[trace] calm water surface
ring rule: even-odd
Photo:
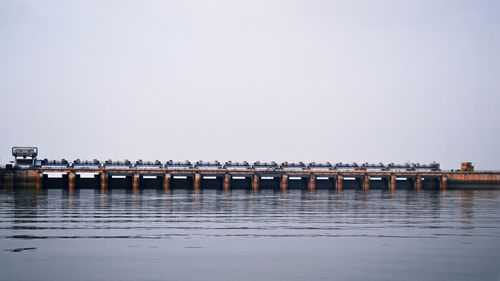
[[[377,190],[366,192],[352,190],[311,192],[292,190],[285,193],[271,190],[263,190],[257,193],[241,190],[226,192],[205,189],[199,193],[183,190],[165,192],[161,190],[142,190],[137,193],[127,190],[112,190],[105,192],[98,190],[16,190],[0,189],[0,280],[281,280],[500,280],[500,190],[469,191],[423,191],[419,192],[399,190],[393,193]]]

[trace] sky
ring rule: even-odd
[[[211,1],[207,0],[155,1],[44,1],[0,0],[0,163],[12,161],[11,146],[38,146],[40,158],[65,159],[198,160],[340,162],[440,162],[443,168],[459,168],[461,161],[472,161],[477,169],[492,170],[500,168],[500,1],[468,0],[367,0]]]

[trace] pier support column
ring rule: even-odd
[[[106,172],[100,172],[100,184],[101,190],[105,190],[107,187],[107,182],[108,176]]]
[[[260,182],[259,176],[258,174],[254,174],[252,177],[252,190],[254,191],[258,191],[259,187],[259,180]]]
[[[443,192],[444,191],[447,189],[447,177],[448,176],[444,175],[442,177],[441,175],[440,184],[440,188]]]
[[[414,187],[415,191],[420,191],[422,187],[422,178],[421,176],[417,174],[414,182]]]
[[[194,175],[193,186],[193,188],[195,191],[199,191],[201,183],[201,174],[198,172],[197,171]]]
[[[76,175],[74,171],[70,171],[70,173],[69,171],[67,175],[68,181],[68,187],[71,191],[74,188],[75,184],[75,179]]]
[[[343,177],[342,175],[338,175],[337,177],[336,184],[336,188],[339,192],[340,191],[343,189]]]
[[[228,192],[230,189],[231,176],[227,173],[225,174],[224,175],[223,186],[223,190],[226,192]]]
[[[140,175],[139,173],[134,173],[133,176],[132,183],[132,187],[134,191],[137,191],[139,187]]]
[[[314,191],[316,187],[316,178],[314,174],[311,174],[309,177],[308,187],[309,191]]]
[[[394,175],[390,175],[389,182],[389,191],[394,191],[396,188],[397,183],[396,180],[396,176]]]
[[[282,174],[280,185],[280,189],[283,191],[286,191],[288,186],[288,176],[289,178],[288,174],[284,174],[286,173]]]
[[[168,191],[170,187],[170,180],[171,176],[170,173],[164,173],[163,182],[163,187],[164,191]]]
[[[40,189],[42,186],[42,180],[43,176],[42,173],[37,171],[35,174],[35,187],[36,189]]]
[[[362,188],[364,191],[368,191],[370,186],[370,179],[368,175],[364,175],[362,179]]]

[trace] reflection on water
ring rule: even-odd
[[[264,190],[257,193],[243,190],[230,191],[204,190],[197,193],[186,190],[165,191],[161,190],[122,190],[0,189],[0,270],[10,280],[68,280],[75,274],[84,274],[96,280],[179,280],[329,280],[335,277],[352,280],[395,280],[408,279],[431,280],[497,280],[500,256],[500,191],[490,190],[479,191],[461,190],[442,192],[427,191],[423,192],[405,191],[389,192],[377,190],[366,192],[353,190],[312,192],[297,190],[284,191]]]

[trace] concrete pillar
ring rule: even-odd
[[[259,187],[259,183],[260,179],[258,174],[254,174],[252,177],[252,190],[254,191],[258,191]]]
[[[193,184],[193,188],[196,192],[197,191],[200,189],[201,183],[201,174],[199,172],[195,172],[194,177]]]
[[[309,191],[314,191],[316,187],[316,178],[314,174],[311,174],[309,177],[308,187]]]
[[[442,177],[441,175],[440,184],[440,188],[443,192],[444,191],[447,189],[447,177],[448,176],[444,175]]]
[[[139,173],[135,173],[133,174],[132,183],[132,187],[134,191],[137,191],[139,187],[140,175]]]
[[[343,189],[343,177],[342,175],[338,175],[337,178],[336,184],[336,188],[339,192],[340,191]]]
[[[224,173],[223,189],[226,192],[228,192],[230,188],[230,185],[231,177],[227,172],[225,175]]]
[[[368,175],[364,175],[362,179],[362,188],[364,191],[368,191],[370,186],[370,179]]]
[[[107,187],[107,180],[108,176],[106,172],[100,172],[100,184],[101,190],[105,190]]]
[[[416,191],[420,191],[422,187],[422,178],[421,176],[417,174],[414,182],[414,187]]]
[[[396,176],[394,175],[390,175],[389,182],[389,189],[390,191],[394,191],[396,188],[397,184],[396,180]]]
[[[163,187],[164,191],[168,191],[170,186],[170,180],[171,176],[170,173],[164,173],[163,182]]]
[[[42,173],[37,171],[35,174],[35,187],[36,189],[40,189],[42,186],[42,180],[43,176]]]
[[[288,186],[288,176],[289,178],[288,174],[284,174],[286,173],[282,174],[280,185],[280,189],[283,191],[286,191]]]
[[[74,171],[70,171],[67,173],[68,183],[68,187],[69,189],[73,189],[75,185],[75,179],[76,175]]]

